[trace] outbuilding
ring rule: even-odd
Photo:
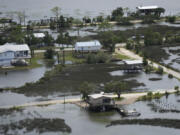
[[[27,59],[31,58],[30,49],[28,45],[26,44],[19,44],[21,45],[7,43],[4,45],[0,45],[0,66],[9,66],[11,65],[11,61],[15,59]]]
[[[95,41],[81,42],[77,42],[75,45],[75,51],[78,52],[95,52],[99,51],[102,47],[102,46],[98,40],[93,40]]]
[[[44,38],[45,36],[45,34],[43,33],[33,33],[34,37],[37,38]]]

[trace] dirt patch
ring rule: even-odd
[[[40,133],[49,132],[66,132],[70,133],[71,132],[71,128],[67,125],[66,125],[64,120],[62,119],[46,119],[36,118],[34,119],[27,119],[19,121],[20,122],[11,123],[7,125],[0,125],[0,134],[8,134],[9,131],[14,132],[12,131],[23,130],[25,129],[24,133],[25,132],[27,133],[30,132],[35,131],[40,134]]]
[[[109,126],[108,124],[107,127],[117,125],[143,125],[158,126],[170,128],[180,129],[180,120],[170,119],[162,119],[156,118],[158,119],[127,119],[112,121]]]

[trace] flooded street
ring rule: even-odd
[[[163,62],[171,67],[180,71],[180,47],[178,46],[176,47],[168,47],[162,48],[166,51],[167,55],[168,53],[169,55],[168,59],[164,59]]]
[[[20,112],[16,112],[9,115],[4,115],[0,116],[1,125],[2,124],[7,124],[11,122],[17,122],[24,119],[28,118],[30,119],[41,118],[59,118],[64,119],[66,124],[71,127],[72,132],[71,133],[49,132],[43,133],[46,134],[54,135],[61,134],[80,135],[86,133],[86,135],[96,134],[101,135],[116,134],[120,132],[122,132],[119,134],[126,135],[132,134],[136,135],[143,134],[149,135],[153,134],[166,135],[172,134],[170,135],[177,135],[180,131],[180,130],[171,128],[156,127],[150,126],[127,125],[118,125],[114,126],[106,127],[111,121],[116,120],[125,119],[127,118],[122,118],[119,114],[115,112],[93,113],[80,108],[78,106],[71,104],[60,104],[56,105],[52,105],[41,107],[30,107]],[[141,116],[137,118],[139,119],[148,118],[165,118],[174,119],[172,118],[178,119],[180,118],[180,114],[178,113],[161,113],[157,111],[156,112],[152,110],[150,106],[148,104],[152,103],[157,104],[157,106],[163,107],[168,110],[171,106],[171,109],[175,108],[180,111],[180,107],[178,101],[180,97],[175,95],[170,95],[167,100],[165,97],[161,98],[163,99],[144,102],[137,102],[131,105],[123,106],[123,108],[130,109],[137,108],[135,109],[141,113]],[[11,134],[11,132],[15,132],[18,134],[26,134],[30,135],[35,133],[34,131],[28,132],[25,131],[27,130],[16,130],[14,131],[10,131]],[[168,108],[165,106],[169,105],[170,107]]]
[[[57,61],[62,52],[58,52],[52,61],[44,60],[44,57],[37,62],[43,66],[33,69],[8,71],[2,70],[0,73],[0,134],[15,135],[34,135],[38,134],[47,135],[134,135],[178,135],[180,132],[180,91],[169,95],[167,91],[175,88],[175,85],[179,90],[180,86],[179,80],[174,77],[171,78],[168,74],[162,71],[162,75],[155,73],[155,70],[146,74],[144,70],[138,72],[130,73],[123,71],[124,63],[120,59],[116,59],[108,53],[108,57],[112,57],[112,61],[120,60],[117,62],[109,62],[102,64],[86,64],[85,59],[77,59],[81,64],[77,64],[75,58],[68,54],[65,62],[65,66],[59,65]],[[57,6],[61,8],[61,15],[68,17],[73,17],[80,18],[87,16],[91,18],[100,15],[105,16],[110,15],[112,11],[118,7],[128,7],[130,11],[135,11],[137,6],[142,6],[157,5],[166,9],[165,15],[177,15],[180,11],[179,0],[145,0],[69,0],[0,0],[0,17],[12,17],[18,19],[9,12],[24,11],[27,17],[25,21],[32,20],[48,19],[53,16],[51,9]],[[100,93],[106,89],[111,90],[105,85],[111,82],[117,82],[122,82],[122,86],[127,88],[119,88],[120,84],[112,88],[119,97],[123,97],[125,99],[111,99],[113,103],[109,112],[92,112],[85,107],[87,103],[81,101],[82,97],[80,87],[86,81],[88,85],[92,85],[93,93]],[[180,71],[180,47],[148,46],[145,50],[146,55],[149,51],[149,56],[152,56],[152,61],[167,65],[175,69]],[[179,31],[180,24],[171,24],[167,22],[158,22],[154,24],[143,24],[137,23],[127,26],[113,25],[111,29],[114,33],[121,32],[128,38],[139,33],[143,36],[145,30],[151,28],[166,31],[166,28]],[[98,26],[88,26],[79,28],[73,26],[63,31],[63,33],[68,32],[70,36],[80,36],[73,39],[79,40],[99,38],[97,34],[101,31]],[[134,102],[141,96],[151,92],[159,91],[164,89],[165,96],[159,99],[153,99],[156,95],[151,95],[152,100],[145,96],[146,101],[140,101]],[[48,31],[53,38],[57,39],[58,34],[57,30],[51,30],[47,28],[38,31],[43,32]],[[121,109],[134,111],[141,115],[137,117],[128,116]],[[164,120],[172,120],[169,126],[165,125],[158,125],[157,119]],[[103,98],[102,104],[98,103],[100,109],[104,110],[106,106],[110,107]],[[119,120],[129,121],[134,120],[138,123],[125,123],[111,124]],[[81,88],[86,90],[87,100],[93,95],[88,96],[88,86]],[[140,120],[152,120],[150,123],[140,124]],[[123,100],[134,100],[130,103],[124,106]],[[111,100],[110,96],[117,96],[113,94],[106,95],[105,99]],[[114,39],[109,39],[114,43],[109,43],[111,41],[107,40],[107,45],[115,43]],[[91,108],[93,103],[88,100]],[[120,92],[116,89],[125,90]],[[105,97],[103,93],[100,98]],[[95,97],[93,102],[99,98]],[[52,72],[45,72],[52,69]],[[56,101],[61,99],[61,103]],[[102,31],[110,30],[107,28]],[[159,96],[162,96],[158,93],[155,93]],[[96,59],[94,63],[98,63]],[[136,97],[138,93],[140,96]],[[123,105],[120,105],[121,101]]]

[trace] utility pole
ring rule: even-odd
[[[63,48],[63,67],[65,64],[65,52]]]

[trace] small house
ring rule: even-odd
[[[30,49],[28,45],[26,44],[22,44],[20,45],[7,43],[4,45],[0,45],[0,66],[9,66],[11,65],[11,61],[15,59],[27,59],[31,58]]]
[[[77,42],[75,45],[75,51],[78,52],[95,52],[99,51],[102,47],[102,46],[98,40],[93,40],[95,41],[81,42]]]
[[[165,9],[157,6],[155,5],[153,6],[141,6],[137,7],[138,12],[137,10],[137,12],[141,14],[139,15],[152,15],[159,16],[160,18],[161,13],[164,13],[165,11]]]
[[[143,61],[141,60],[125,60],[123,61],[124,65],[124,71],[127,72],[136,72],[142,70],[143,66]]]
[[[89,104],[89,108],[96,111],[104,111],[114,108],[115,104],[115,102],[113,98],[114,98],[114,95],[110,94],[107,94],[102,92],[98,94],[93,94],[88,96],[89,98],[87,102]]]
[[[157,6],[138,6],[137,8],[138,12],[142,14],[143,15],[147,15],[152,13],[160,7]]]

